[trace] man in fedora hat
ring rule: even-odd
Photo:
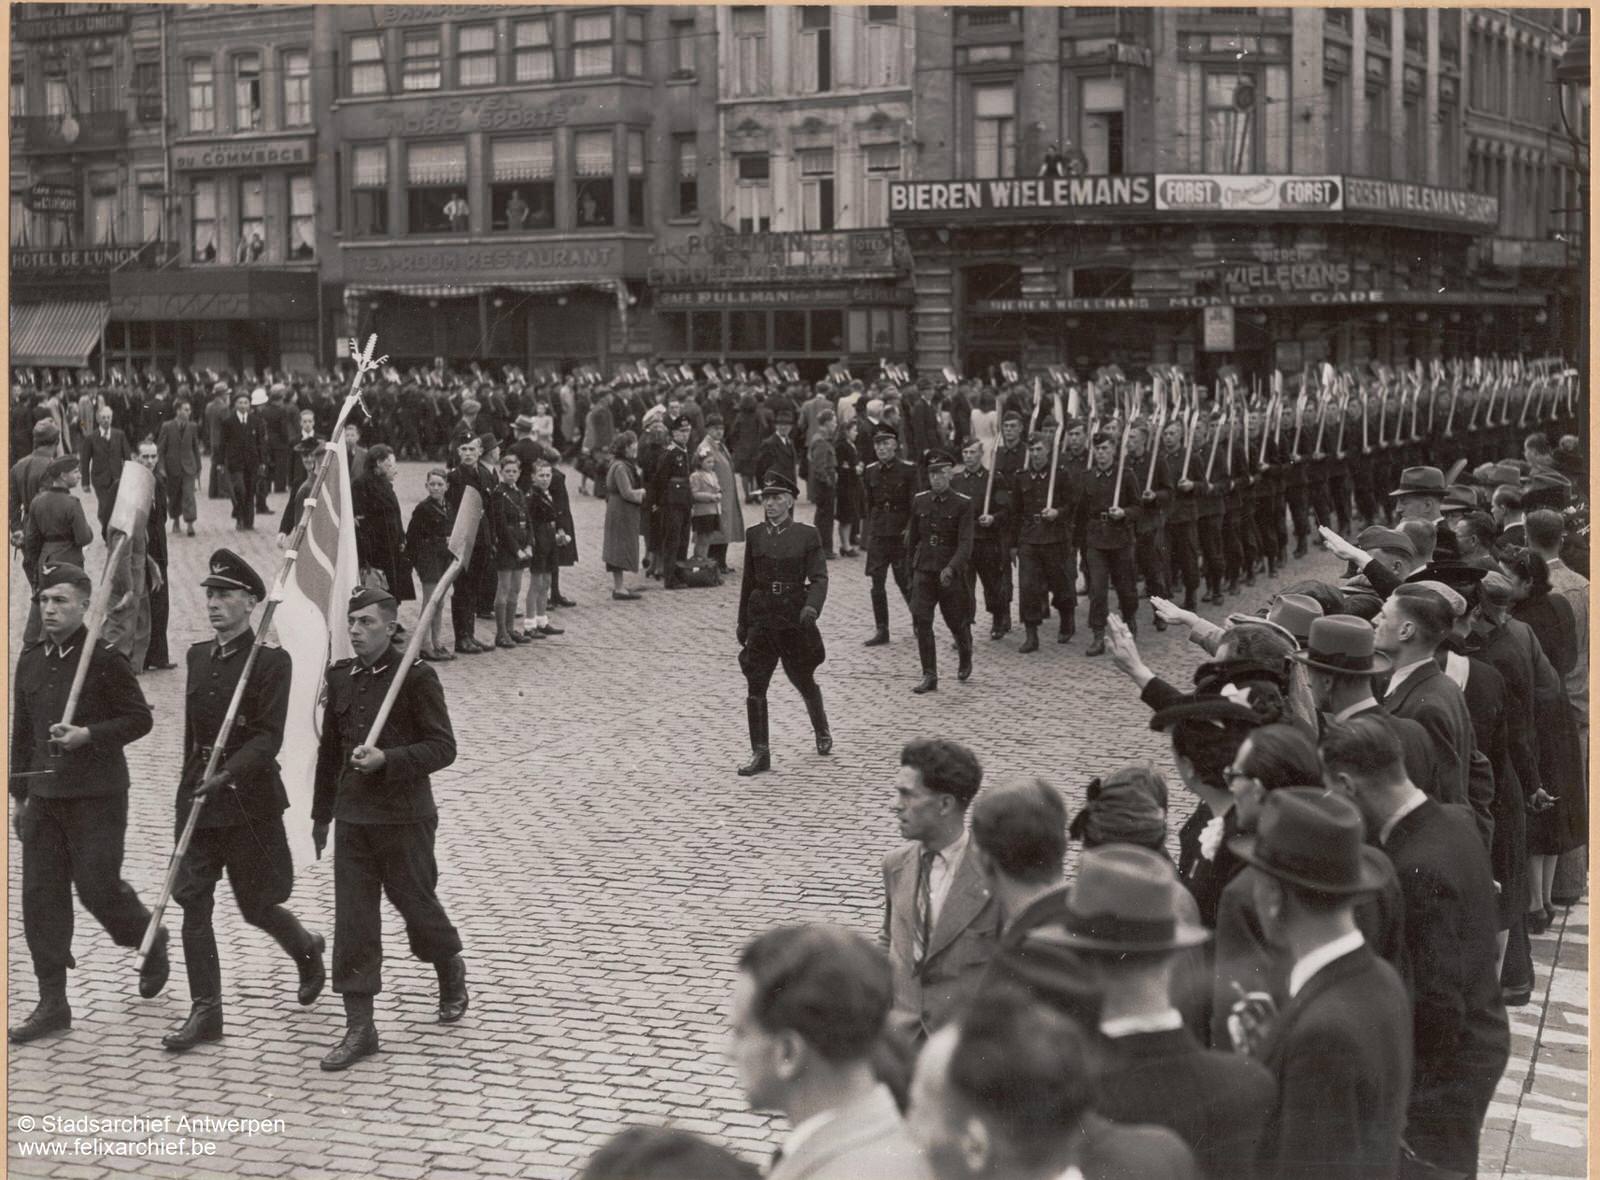
[[[1416,783],[1433,781],[1432,746],[1425,730],[1417,722],[1388,713],[1374,696],[1373,679],[1393,671],[1390,658],[1376,651],[1373,625],[1354,615],[1332,615],[1313,621],[1306,649],[1291,656],[1306,670],[1306,679],[1323,725],[1371,714],[1381,715],[1397,733],[1404,749],[1408,772]]]
[[[1248,1056],[1202,1049],[1171,1000],[1174,963],[1178,952],[1203,944],[1210,936],[1204,928],[1181,921],[1177,904],[1180,887],[1170,862],[1160,853],[1133,845],[1115,844],[1085,851],[1060,924],[1040,931],[1035,938],[1054,940],[1080,956],[1102,996],[1099,1030],[1109,1044],[1096,1110],[1121,1124],[1149,1123],[1170,1128],[1191,1148],[1204,1175],[1220,1179],[1250,1173],[1257,1155],[1262,1128],[1276,1096],[1272,1074]]]
[[[1294,961],[1288,985],[1289,1000],[1274,1021],[1262,1061],[1276,1078],[1278,1098],[1265,1128],[1257,1171],[1272,1177],[1395,1176],[1399,1163],[1412,1071],[1411,1002],[1397,973],[1369,949],[1353,915],[1358,899],[1381,887],[1381,874],[1363,856],[1363,819],[1352,802],[1318,788],[1283,788],[1267,795],[1255,838],[1234,840],[1234,853],[1258,871],[1252,877],[1256,906],[1271,937],[1289,949]]]
[[[1390,729],[1373,717],[1331,726],[1319,747],[1324,779],[1328,788],[1352,799],[1396,869],[1405,902],[1405,929],[1413,992],[1414,1064],[1405,1133],[1406,1153],[1432,1166],[1416,1174],[1431,1176],[1471,1176],[1477,1171],[1480,1128],[1508,1057],[1509,1033],[1501,992],[1495,921],[1495,886],[1489,858],[1469,817],[1430,799],[1407,778],[1399,745]]]

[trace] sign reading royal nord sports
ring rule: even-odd
[[[1328,212],[1343,209],[1343,188],[1339,177],[1328,175],[1248,175],[1158,174],[1155,179],[1155,209],[1181,212],[1198,211],[1235,213],[1264,212]]]
[[[1148,211],[1152,206],[1152,177],[1146,174],[1051,178],[901,181],[890,184],[890,213],[892,219],[947,219],[953,214],[965,214],[990,219],[1009,213],[1070,215],[1078,211],[1112,212],[1130,210]]]

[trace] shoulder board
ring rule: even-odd
[[[332,662],[329,666],[329,670],[342,669],[352,666],[356,661],[354,657],[349,657]]]
[[[953,494],[957,497],[965,501],[970,501],[972,497],[962,492],[956,491],[952,489]]]
[[[215,641],[212,639],[205,639],[191,643],[190,651],[193,651],[209,647]]]

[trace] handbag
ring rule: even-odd
[[[686,586],[698,588],[720,586],[722,579],[718,563],[709,558],[691,557],[676,563],[677,578]]]

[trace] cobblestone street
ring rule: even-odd
[[[724,1009],[736,952],[750,934],[772,923],[827,919],[873,935],[881,918],[879,860],[898,840],[890,808],[898,750],[908,737],[937,734],[971,744],[991,780],[1037,773],[1079,804],[1088,778],[1146,759],[1169,775],[1176,827],[1192,808],[1133,689],[1107,658],[1084,659],[1087,634],[1058,647],[1050,624],[1038,656],[1018,656],[1019,631],[996,643],[979,634],[974,677],[961,685],[940,623],[940,690],[913,697],[918,665],[905,604],[891,594],[891,647],[862,649],[872,624],[861,560],[834,561],[822,627],[830,657],[819,672],[836,739],[832,758],[815,756],[803,703],[780,676],[771,689],[774,773],[748,780],[732,773],[748,751],[734,633],[738,577],[720,588],[667,593],[656,582],[638,603],[613,602],[598,554],[604,509],[569,473],[582,562],[562,574],[562,590],[580,606],[552,613],[564,636],[438,666],[458,738],[458,761],[433,781],[439,808],[440,896],[465,941],[472,1006],[459,1026],[436,1025],[434,969],[409,957],[398,917],[385,908],[386,981],[377,1006],[383,1052],[344,1074],[320,1073],[317,1060],[341,1035],[344,1015],[331,989],[309,1010],[294,1003],[295,968],[261,932],[244,926],[224,890],[216,908],[227,1020],[224,1042],[174,1057],[159,1042],[189,1010],[173,906],[173,979],[159,999],[138,999],[135,961],[78,909],[72,1032],[9,1051],[8,1171],[18,1176],[195,1175],[417,1177],[570,1175],[597,1144],[632,1121],[671,1122],[722,1138],[751,1160],[765,1160],[782,1127],[747,1108],[722,1052]],[[1539,973],[1534,1004],[1513,1011],[1513,1057],[1483,1139],[1482,1177],[1584,1175],[1588,1014],[1586,904],[1534,941]],[[171,537],[173,670],[143,677],[156,730],[128,750],[134,779],[125,878],[151,903],[169,854],[182,729],[183,651],[206,631],[198,581],[213,547],[236,547],[271,582],[280,492],[254,534],[235,532],[224,500],[202,500],[198,537]],[[170,1135],[207,1154],[158,1158],[79,1152],[96,1136],[51,1128],[50,1118],[171,1117]],[[31,1009],[36,988],[20,927],[20,853],[9,836],[11,1017]],[[1199,655],[1180,628],[1157,636],[1142,608],[1140,639],[1153,669],[1184,686]],[[301,865],[291,906],[313,930],[332,935],[331,863]],[[280,1120],[253,1132],[180,1128],[181,1118]],[[423,464],[404,464],[397,489],[406,519],[422,492]],[[26,589],[14,564],[10,640],[20,644]],[[1288,574],[1331,573],[1332,560],[1317,551]],[[1264,602],[1273,587],[1259,583],[1238,605]],[[97,577],[105,555],[97,540],[87,563]]]

